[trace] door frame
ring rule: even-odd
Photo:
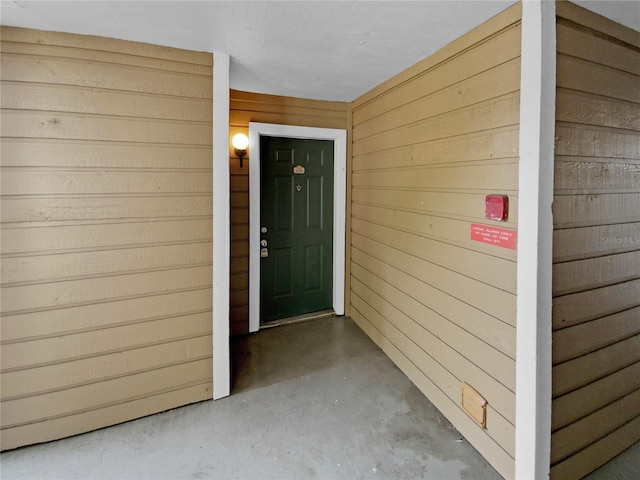
[[[333,279],[332,306],[337,315],[344,315],[345,266],[346,184],[346,130],[249,122],[249,149],[250,153],[249,176],[250,217],[249,226],[249,332],[257,332],[260,328],[260,244],[260,202],[261,198],[260,177],[260,136],[284,137],[303,139],[330,140],[334,141],[334,177],[333,194],[334,198],[333,213]]]

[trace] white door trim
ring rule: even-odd
[[[249,190],[250,196],[249,257],[249,332],[257,332],[260,327],[260,259],[259,255],[260,225],[260,136],[273,136],[306,139],[331,140],[334,142],[334,205],[333,246],[333,309],[337,315],[344,315],[345,229],[346,201],[346,130],[308,127],[249,122]]]

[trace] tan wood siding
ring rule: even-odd
[[[231,90],[230,95],[230,136],[242,132],[248,135],[248,122],[255,122],[325,128],[347,129],[348,103],[334,102],[285,97]],[[249,314],[248,308],[249,296],[248,292],[249,254],[249,171],[250,153],[244,160],[244,167],[240,168],[239,161],[231,149],[231,177],[230,181],[231,197],[231,227],[230,330],[232,335],[247,333],[249,326],[248,322]]]
[[[640,34],[569,3],[559,1],[557,11],[557,85],[554,201],[552,431],[551,476],[556,479],[569,480],[583,477],[640,439],[640,90]]]
[[[120,40],[2,27],[1,115],[2,195],[2,321],[1,326],[2,450],[76,434],[212,397],[212,55]]]
[[[484,218],[484,197],[489,193],[509,195],[509,220],[501,226],[517,229],[520,50],[520,5],[515,5],[437,53],[352,102],[352,161],[350,175],[350,291],[350,314],[501,474],[508,478],[514,476],[515,422],[515,337],[516,251],[483,244],[470,240],[470,223],[497,224]],[[476,424],[461,408],[461,381],[472,385],[488,402],[486,430]]]

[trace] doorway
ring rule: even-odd
[[[337,315],[344,315],[345,206],[346,202],[346,131],[342,130],[255,123],[249,125],[251,161],[249,166],[250,186],[250,219],[249,332],[258,331],[263,323],[301,313],[332,308]],[[324,223],[323,234],[329,236],[321,241],[304,243],[297,253],[272,234],[281,229],[285,238],[287,218],[317,224],[320,212],[307,210],[306,200],[311,196],[324,197],[320,207]],[[265,177],[282,184],[273,191],[280,192],[280,198],[274,198],[274,192],[263,191],[262,173],[268,155],[272,155],[281,155],[275,163],[281,165]],[[330,174],[323,172],[321,181],[316,166],[320,154],[315,141],[325,141],[323,157],[327,160],[327,147],[333,162]],[[289,211],[278,220],[272,215],[276,203],[282,205],[281,212]],[[263,224],[263,211],[271,215],[271,225]],[[309,294],[306,299],[300,291],[306,289]],[[278,137],[270,148],[270,137]],[[308,143],[302,142],[295,146],[298,140],[314,140]],[[263,281],[266,277],[266,289],[263,297]],[[321,182],[329,182],[320,189]],[[295,203],[296,197],[304,201]],[[268,165],[267,170],[274,170]]]
[[[261,324],[332,308],[333,218],[333,140],[323,140],[262,136],[260,140],[261,162],[260,261],[260,310]]]

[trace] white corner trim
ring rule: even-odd
[[[333,240],[333,309],[337,315],[344,315],[345,234],[346,198],[346,130],[296,126],[249,122],[249,147],[250,157],[249,168],[250,196],[249,301],[249,332],[257,332],[260,327],[260,259],[259,255],[260,227],[260,136],[275,136],[308,139],[330,140],[334,141],[334,217]]]
[[[230,232],[229,142],[229,55],[215,52],[214,57],[213,82],[213,225],[213,303],[212,307],[213,355],[213,399],[225,398],[230,392],[229,310]]]
[[[553,203],[556,70],[556,32],[555,1],[525,0],[522,4],[522,30],[520,110],[517,281],[516,388],[515,475],[517,479],[547,479],[550,473],[551,411],[552,393],[551,387],[552,275]]]

